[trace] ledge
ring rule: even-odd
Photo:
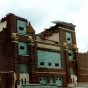
[[[21,56],[31,56],[29,55],[18,55]]]
[[[18,35],[27,36],[29,35],[24,34],[16,33]]]
[[[35,73],[40,73],[51,74],[67,74],[64,72],[37,72]]]
[[[36,68],[40,68],[51,69],[64,69],[62,68],[57,68],[59,67],[54,68],[50,67],[49,67],[40,66]]]
[[[88,70],[87,68],[79,68],[82,70]]]
[[[37,43],[40,43],[49,45],[60,46],[61,46],[61,44],[57,44],[45,43],[46,42],[36,40]]]
[[[70,61],[74,61],[75,63],[75,60],[70,60],[69,58]]]

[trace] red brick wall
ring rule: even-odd
[[[80,73],[78,74],[80,75],[79,82],[88,82],[88,53],[79,53],[79,59],[78,57],[79,65],[78,63]]]

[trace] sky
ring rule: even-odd
[[[51,23],[51,21],[55,21],[57,20],[66,22],[70,23],[74,23],[72,24],[76,25],[75,32],[76,30],[76,35],[77,47],[79,48],[79,52],[83,52],[81,53],[88,51],[88,0],[1,0],[0,5],[0,20],[1,18],[6,16],[6,14],[11,13],[13,13],[18,16],[25,18],[29,21],[30,21],[31,25],[32,25],[36,32],[36,33],[40,33],[42,31],[46,28],[50,28],[49,27],[54,25],[55,24]]]

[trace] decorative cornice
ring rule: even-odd
[[[18,43],[18,39],[19,39],[16,33],[12,33],[11,39],[12,37],[12,42],[17,43]]]
[[[63,43],[63,47],[66,49],[68,49],[68,47],[67,43]]]

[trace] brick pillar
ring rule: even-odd
[[[65,43],[63,44],[64,48],[64,52],[66,64],[66,68],[67,80],[67,87],[73,87],[72,84],[72,82],[70,72],[69,57],[68,54],[68,47],[67,43]]]
[[[35,50],[35,45],[29,45],[29,56],[30,54],[29,63],[29,77],[30,83],[36,83],[37,81],[35,71],[36,73],[36,63]]]
[[[75,63],[76,69],[76,74],[78,83],[80,79],[80,74],[79,76],[80,72],[79,65],[79,58],[78,49],[75,49],[74,51],[75,61],[76,65]]]
[[[20,83],[19,74],[19,66],[18,53],[18,43],[13,42],[13,69],[15,74],[16,74],[18,82],[17,80],[18,85]],[[13,79],[14,79],[14,78],[13,77]]]
[[[70,72],[69,60],[68,53],[68,49],[64,49],[65,56],[66,62],[66,67],[67,79],[67,87],[72,87],[72,82]]]

